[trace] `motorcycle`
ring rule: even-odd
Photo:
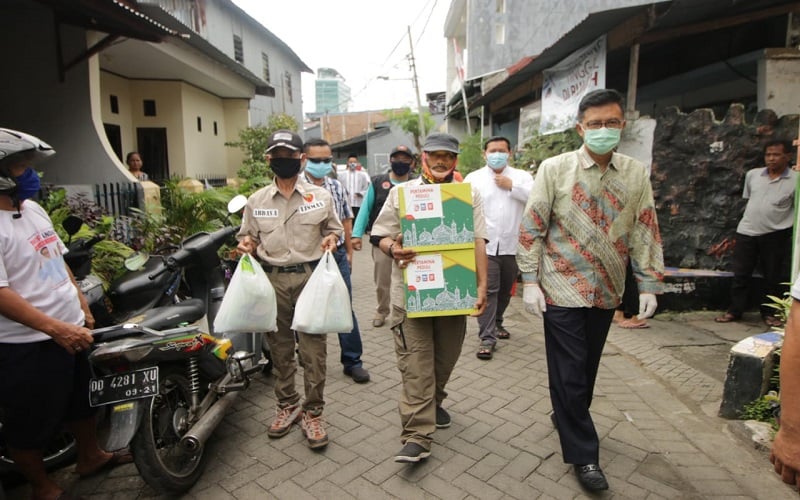
[[[138,469],[147,482],[160,491],[179,493],[191,487],[202,472],[203,444],[224,415],[234,398],[229,396],[245,388],[254,371],[270,372],[272,359],[260,334],[237,334],[229,338],[217,339],[213,334],[213,323],[225,292],[228,263],[219,260],[218,249],[236,233],[237,227],[225,227],[211,233],[198,233],[189,237],[171,254],[164,256],[137,255],[125,262],[129,272],[111,284],[107,293],[103,293],[102,282],[90,273],[93,247],[101,238],[71,241],[83,222],[78,218],[64,222],[69,235],[67,260],[99,326],[90,358],[94,368],[102,377],[93,380],[91,390],[93,405],[106,407],[104,429],[106,450],[118,450],[130,445]],[[67,432],[54,439],[54,451],[46,454],[46,462],[51,468],[68,463],[74,456],[74,440]],[[232,214],[242,209],[247,199],[239,195],[229,203],[228,210]],[[148,388],[138,385],[146,378],[149,382]],[[179,456],[185,464],[176,464],[173,459]],[[174,457],[163,459],[164,449]],[[162,364],[164,369],[159,381],[157,374]],[[119,379],[119,371],[131,372]],[[110,400],[108,394],[116,394],[117,401]],[[170,430],[171,436],[156,435]],[[185,327],[193,322],[201,325]]]
[[[98,329],[93,332],[95,343],[89,359],[99,376],[90,380],[89,397],[91,406],[113,406],[108,449],[119,449],[129,445],[136,466],[143,479],[157,491],[172,494],[184,493],[198,481],[206,462],[205,443],[243,389],[248,387],[251,374],[261,369],[253,352],[234,351],[231,339],[222,339],[202,332],[195,326],[159,331],[137,325],[128,324]]]

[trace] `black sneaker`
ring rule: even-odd
[[[346,368],[343,370],[345,375],[350,376],[354,382],[359,383],[364,383],[369,382],[370,378],[369,372],[361,366],[357,366],[350,368]]]
[[[395,462],[412,463],[418,462],[430,456],[430,451],[426,450],[419,444],[412,442],[407,442],[405,445],[395,457]]]
[[[436,428],[446,428],[450,427],[451,423],[451,418],[448,412],[440,406],[436,406],[436,422],[435,424]]]

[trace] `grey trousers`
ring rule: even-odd
[[[503,255],[493,256],[489,255],[488,259],[487,282],[487,305],[484,314],[478,317],[479,332],[478,333],[481,343],[485,342],[494,345],[497,340],[496,326],[502,326],[503,315],[510,301],[510,293],[516,279],[518,270],[515,255]]]

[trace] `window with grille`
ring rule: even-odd
[[[263,52],[262,52],[263,74],[263,78],[266,82],[270,82],[269,57],[267,53]]]
[[[292,80],[291,75],[288,71],[285,74],[285,78],[286,84],[285,82],[286,94],[288,99],[290,103],[293,102],[292,84]]]
[[[238,62],[244,64],[243,49],[243,45],[241,37],[235,34],[233,35],[234,53],[234,59]]]

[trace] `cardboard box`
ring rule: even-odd
[[[446,183],[444,184],[427,184],[399,187],[400,214],[404,248],[411,248],[419,252],[474,248],[474,227],[471,185],[462,183]]]
[[[475,312],[474,306],[478,296],[476,276],[475,250],[472,248],[437,252],[419,253],[404,271],[406,310],[407,316],[411,318],[437,316],[467,315]]]

